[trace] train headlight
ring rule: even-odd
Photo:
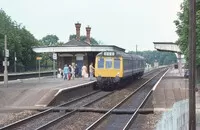
[[[119,76],[119,72],[118,71],[117,76]]]

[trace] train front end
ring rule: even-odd
[[[102,89],[111,88],[115,87],[120,82],[120,78],[123,76],[122,69],[122,57],[116,54],[116,52],[110,51],[112,52],[105,51],[107,52],[103,52],[99,53],[96,57],[95,70],[95,76],[97,79],[97,83],[98,87]]]

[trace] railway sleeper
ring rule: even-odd
[[[110,109],[94,108],[83,107],[79,108],[73,108],[63,107],[59,107],[61,108],[56,108],[51,111],[58,112],[64,112],[62,111],[69,112],[75,110],[77,110],[79,112],[91,112],[104,113],[108,112]],[[135,111],[136,110],[124,109],[114,109],[112,112],[112,114],[133,114]],[[152,108],[143,108],[139,110],[139,114],[152,114],[154,113],[154,109]]]

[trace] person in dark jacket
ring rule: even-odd
[[[75,77],[79,77],[79,69],[76,63],[75,68]]]

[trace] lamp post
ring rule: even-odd
[[[14,52],[14,71],[16,74],[16,60],[17,62],[16,52]]]
[[[4,53],[5,51],[4,58],[4,87],[8,87],[8,77],[7,64],[8,66],[7,62],[7,58],[9,55],[9,51],[7,49],[7,37],[6,34],[4,39],[5,41],[4,49],[5,49]]]

